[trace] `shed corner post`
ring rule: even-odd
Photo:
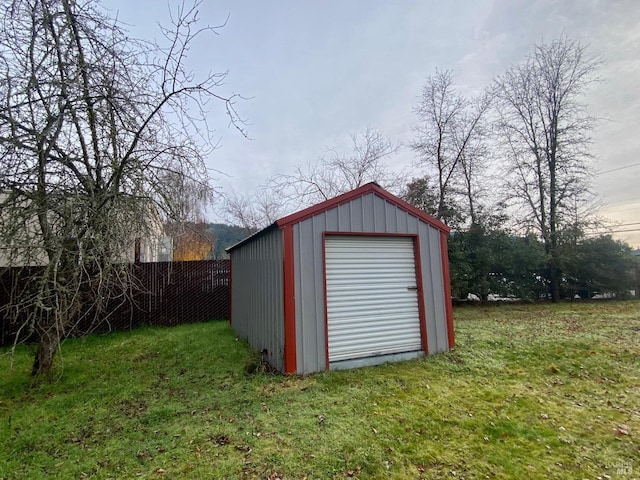
[[[284,338],[284,368],[285,374],[293,374],[297,372],[296,331],[295,310],[295,279],[294,256],[294,243],[293,228],[290,224],[282,228],[283,240],[283,272]]]
[[[232,279],[232,256],[229,252],[228,271],[228,319],[229,325],[232,325],[232,314],[233,294],[232,290],[233,286]]]
[[[451,287],[449,263],[448,252],[448,233],[441,231],[440,234],[440,239],[441,257],[443,277],[444,291],[444,299],[448,340],[448,346],[451,350],[455,345],[455,337],[453,321],[453,309],[451,293]]]
[[[418,308],[420,324],[421,345],[425,356],[429,355],[428,342],[428,334],[426,313],[422,271],[422,262],[419,237],[418,235],[413,235],[412,237],[414,253],[414,262],[416,277],[418,304]]]

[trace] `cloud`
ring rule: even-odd
[[[274,172],[286,172],[325,153],[327,147],[343,141],[349,132],[371,126],[400,141],[409,142],[416,120],[411,110],[425,81],[435,68],[453,69],[457,85],[467,93],[478,93],[511,64],[524,60],[537,42],[549,41],[563,34],[589,45],[589,52],[604,59],[600,82],[594,85],[585,99],[593,115],[606,119],[594,133],[593,151],[597,157],[596,168],[603,170],[638,162],[640,146],[636,130],[640,122],[637,94],[640,78],[640,3],[636,0],[464,0],[453,2],[372,0],[365,2],[301,2],[292,0],[239,2],[228,0],[201,4],[201,19],[213,25],[222,23],[230,13],[229,21],[218,35],[190,51],[192,64],[204,71],[230,71],[224,89],[254,98],[238,106],[251,123],[248,128],[252,141],[243,139],[215,117],[223,147],[212,155],[210,164],[232,176],[233,181],[249,192]],[[159,12],[155,0],[105,0],[106,6],[120,9],[121,17],[149,39],[158,32],[148,11]],[[626,179],[638,177],[639,169],[630,169],[596,177],[595,188],[607,198],[638,200],[637,188]],[[406,149],[397,159],[403,164],[411,161],[412,153]],[[631,218],[634,211],[627,211],[624,218]]]

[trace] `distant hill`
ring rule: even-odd
[[[220,259],[229,258],[225,250],[225,249],[237,243],[250,235],[256,231],[255,229],[248,229],[240,226],[217,223],[210,223],[209,228],[217,238],[216,246],[213,253],[213,259]]]

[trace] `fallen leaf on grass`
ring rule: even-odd
[[[162,468],[156,468],[154,471],[154,473],[159,474],[161,475],[166,473],[166,470]]]
[[[559,373],[560,371],[560,369],[554,364],[550,364],[547,368],[549,372],[554,373]]]
[[[619,424],[614,430],[614,434],[619,436],[624,435],[630,435],[631,431],[630,427],[624,424]]]
[[[212,441],[218,445],[223,446],[227,444],[231,443],[231,439],[227,436],[223,434],[219,434],[214,437],[211,438]]]
[[[355,469],[346,471],[345,474],[347,477],[352,478],[354,477],[361,472],[362,468],[358,465]]]

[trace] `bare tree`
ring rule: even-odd
[[[553,301],[559,300],[561,276],[561,235],[564,228],[575,223],[575,209],[588,193],[589,172],[587,162],[589,158],[590,134],[595,122],[594,118],[588,115],[581,98],[587,87],[594,80],[599,61],[587,56],[585,47],[564,37],[547,44],[538,45],[524,63],[513,66],[497,79],[495,84],[498,101],[499,125],[506,147],[509,163],[507,175],[508,196],[524,209],[524,218],[537,230],[543,241],[548,259],[551,296]]]
[[[460,167],[463,185],[461,193],[467,206],[471,225],[477,225],[481,223],[480,219],[484,201],[489,193],[486,171],[489,153],[488,142],[492,134],[490,124],[485,120],[492,105],[493,98],[488,92],[481,96],[470,101],[461,121],[461,126],[456,137],[456,144],[460,153]]]
[[[272,190],[292,204],[292,208],[298,208],[329,199],[370,182],[375,182],[388,189],[395,190],[402,186],[401,177],[390,170],[386,162],[388,158],[397,153],[399,146],[394,144],[380,132],[371,128],[367,128],[361,133],[354,132],[349,135],[352,149],[350,153],[343,154],[334,147],[329,149],[329,155],[303,166],[298,166],[293,174],[278,174],[268,181],[267,186]]]
[[[245,195],[233,190],[226,194],[224,199],[222,215],[229,222],[233,224],[242,226],[248,235],[274,222],[279,218],[289,213],[286,204],[279,200],[278,196],[274,192],[262,187],[257,190],[256,193]]]
[[[329,154],[305,165],[298,165],[292,174],[278,174],[268,179],[265,185],[254,195],[245,196],[233,191],[227,196],[224,215],[230,221],[251,229],[261,228],[289,213],[316,203],[324,201],[370,182],[375,182],[389,190],[399,192],[406,180],[404,174],[393,172],[388,166],[387,159],[397,153],[400,147],[375,129],[367,128],[361,133],[353,133],[349,134],[352,150],[346,154],[339,152],[337,148],[329,148]]]
[[[468,206],[472,224],[477,221],[477,199],[480,193],[478,178],[483,169],[487,131],[485,119],[491,103],[491,95],[485,94],[476,99],[469,100],[456,91],[452,72],[436,70],[435,74],[429,77],[424,86],[418,103],[414,110],[421,124],[416,128],[417,138],[412,144],[412,148],[419,154],[421,164],[428,168],[428,178],[434,179],[437,196],[437,205],[435,216],[446,221],[452,206],[460,203],[460,197]]]
[[[210,199],[209,173],[203,161],[212,148],[202,106],[210,100],[219,101],[233,124],[243,125],[234,108],[235,97],[217,93],[226,74],[212,74],[199,79],[184,65],[193,38],[215,30],[197,25],[197,3],[191,7],[179,6],[174,13],[171,26],[162,30],[163,44],[133,40],[120,25],[91,0],[3,0],[0,13],[0,219],[0,238],[5,266],[24,267],[21,284],[29,286],[15,291],[14,299],[1,313],[20,319],[19,339],[26,331],[40,340],[33,366],[33,375],[50,372],[61,342],[83,315],[92,315],[98,321],[108,316],[105,306],[115,299],[125,300],[131,284],[126,261],[136,239],[157,234],[163,219],[179,218],[184,211],[185,191],[193,205]]]
[[[183,165],[179,164],[176,168],[165,172],[160,172],[154,182],[163,185],[157,194],[160,195],[163,207],[159,212],[163,223],[169,223],[177,227],[181,224],[189,225],[204,222],[206,218],[206,207],[214,201],[214,192],[209,182],[194,181],[192,175],[188,174]]]

